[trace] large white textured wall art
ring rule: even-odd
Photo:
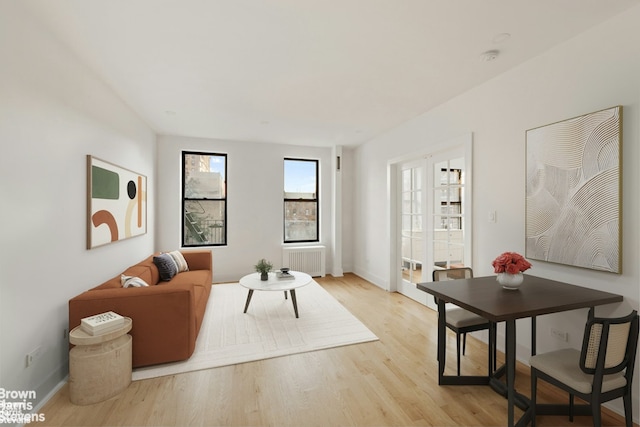
[[[621,274],[621,210],[622,106],[611,108],[526,131],[527,170],[526,185],[526,254],[528,258]]]

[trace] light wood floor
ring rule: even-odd
[[[161,378],[133,382],[123,393],[105,402],[83,407],[70,404],[66,384],[41,410],[47,421],[38,425],[65,426],[405,426],[506,426],[506,400],[486,386],[437,386],[436,313],[399,294],[386,292],[350,273],[343,278],[324,278],[316,280],[379,337],[379,341],[289,356]],[[469,336],[462,364],[463,374],[486,374],[486,344]],[[564,417],[538,417],[538,426],[592,426],[591,417],[576,417],[572,424]],[[518,366],[516,387],[520,392],[529,396],[529,374],[526,366]],[[565,395],[549,393],[550,388],[543,383],[539,390],[539,401],[566,403]],[[448,373],[455,373],[455,335],[448,337]],[[625,425],[622,418],[604,409],[603,426]]]

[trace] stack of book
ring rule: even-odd
[[[293,275],[289,273],[289,269],[283,269],[281,270],[276,272],[276,277],[279,279],[295,279],[295,277]]]
[[[89,335],[98,335],[114,331],[120,328],[124,325],[125,321],[124,317],[112,311],[81,319],[81,329]]]

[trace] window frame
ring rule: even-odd
[[[320,199],[319,194],[320,180],[320,163],[319,159],[285,157],[283,160],[283,172],[287,161],[306,162],[311,162],[315,164],[315,198],[311,199],[297,198],[286,198],[286,192],[283,188],[283,241],[285,244],[298,243],[311,243],[320,241]],[[315,226],[316,238],[314,239],[295,240],[287,239],[287,231],[286,220],[287,211],[286,206],[288,202],[306,202],[315,203],[316,218],[315,219]],[[286,177],[283,173],[283,187],[286,185]]]
[[[228,164],[228,155],[225,153],[197,151],[189,151],[183,150],[182,153],[182,211],[181,215],[182,219],[181,230],[181,247],[191,247],[228,246],[228,221],[227,217],[228,213],[228,194],[227,190]],[[191,201],[220,201],[224,202],[223,227],[223,243],[214,243],[210,242],[200,243],[186,243],[186,204]],[[186,197],[186,176],[187,172],[186,163],[187,156],[199,156],[220,157],[224,158],[224,173],[222,185],[224,196],[219,198],[197,197]]]

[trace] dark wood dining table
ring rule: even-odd
[[[433,295],[438,300],[438,351],[439,385],[489,385],[495,390],[504,394],[508,402],[508,426],[527,425],[530,417],[528,409],[530,399],[515,390],[516,344],[516,319],[531,318],[532,331],[531,354],[536,354],[536,316],[584,308],[589,308],[623,301],[624,296],[525,274],[524,281],[517,290],[505,290],[496,280],[495,276],[478,277],[466,279],[421,283],[417,285],[418,289]],[[505,366],[492,372],[491,367],[491,354],[489,358],[489,371],[487,376],[463,376],[445,375],[446,335],[446,303],[451,303],[475,313],[494,323],[505,322]],[[525,411],[516,424],[514,418],[516,405]],[[499,378],[506,372],[506,384]]]

